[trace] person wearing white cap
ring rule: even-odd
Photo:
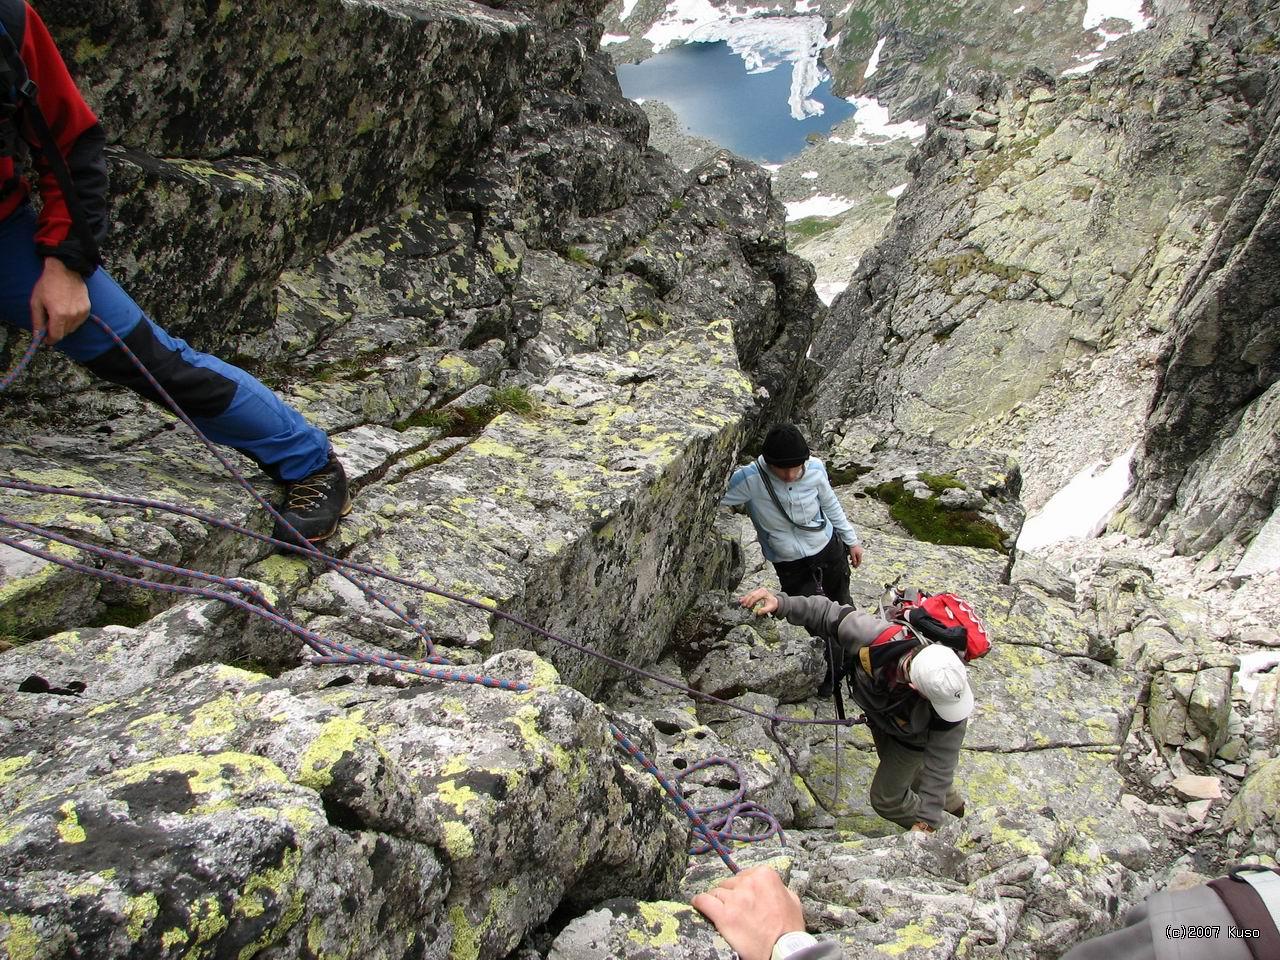
[[[870,803],[879,815],[910,830],[931,832],[941,825],[946,814],[963,816],[965,802],[953,785],[967,724],[975,703],[964,662],[949,646],[927,642],[908,629],[819,596],[795,597],[758,587],[739,600],[758,615],[776,615],[828,639],[843,655],[853,697],[866,715],[880,761],[870,787]]]

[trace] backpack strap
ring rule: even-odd
[[[841,686],[844,676],[843,647],[838,641],[838,632],[840,627],[847,618],[856,611],[852,606],[844,606],[837,620],[831,636],[827,637],[828,656],[832,673],[832,689],[834,709],[839,720],[845,720],[846,717]]]
[[[816,522],[812,524],[805,524],[797,523],[783,506],[774,487],[767,465],[762,467],[757,462],[757,468],[764,482],[766,488],[774,504],[780,512],[794,528],[807,532],[819,532],[826,528],[825,518],[820,522]]]
[[[16,42],[7,22],[12,16],[10,5],[0,1],[0,57],[5,63],[4,71],[15,95],[14,109],[25,108],[25,114],[36,134],[40,148],[51,168],[62,192],[71,218],[71,227],[81,245],[84,258],[88,263],[97,263],[100,259],[99,248],[81,204],[69,169],[37,100],[38,90],[21,58],[19,45],[22,35],[20,31]],[[10,115],[6,122],[17,128],[16,116]]]
[[[17,129],[16,117],[19,107],[19,95],[18,88],[21,82],[21,74],[15,70],[7,56],[0,56],[0,157],[12,158],[20,155],[21,138]],[[25,29],[25,8],[20,0],[0,0],[0,33],[16,38],[19,46]]]
[[[1261,936],[1244,940],[1255,960],[1266,960],[1277,956],[1280,949],[1280,871],[1254,864],[1243,864],[1233,868],[1228,876],[1211,881],[1208,885],[1218,894],[1240,927],[1261,931]]]

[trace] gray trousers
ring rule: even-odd
[[[917,793],[925,759],[924,752],[909,749],[871,725],[871,731],[879,759],[879,763],[870,787],[870,802],[877,815],[908,829],[920,820],[921,799]],[[958,811],[965,801],[952,783],[948,787],[943,806],[946,812]]]

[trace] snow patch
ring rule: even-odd
[[[1022,5],[1013,10],[1013,14],[1019,14],[1025,11],[1027,6]]]
[[[882,37],[878,41],[870,58],[866,69],[864,73],[864,79],[868,78],[874,74],[878,68],[880,55],[887,39],[886,37]]]
[[[1102,38],[1098,47],[1084,56],[1079,64],[1063,71],[1062,76],[1079,75],[1091,72],[1102,62],[1102,54],[1109,44],[1125,36],[1146,29],[1152,21],[1142,12],[1143,0],[1089,0],[1082,24],[1084,30],[1097,32]],[[1115,33],[1100,29],[1102,24],[1108,20],[1122,20],[1130,23],[1130,29]]]
[[[602,36],[601,45],[604,46],[626,42],[631,38],[627,35],[621,35],[607,34],[607,33]]]
[[[889,197],[896,200],[904,192],[908,185],[906,182],[900,185],[889,189],[885,191]]]
[[[1089,539],[1099,534],[1128,490],[1130,465],[1135,448],[1131,447],[1127,452],[1107,465],[1095,463],[1081,471],[1063,488],[1053,495],[1042,509],[1025,522],[1017,542],[1018,550],[1033,550],[1071,539]]]
[[[848,281],[840,282],[816,282],[814,288],[822,302],[829,307],[836,297],[848,287]]]
[[[798,220],[815,216],[832,217],[840,214],[850,209],[856,205],[856,201],[845,197],[825,196],[818,195],[802,201],[786,203],[787,220]]]
[[[809,180],[815,180],[819,177],[819,173],[815,170],[816,171],[806,171],[800,175],[802,179]]]
[[[769,164],[759,164],[762,168],[770,172],[771,174],[776,173],[782,168],[782,164]]]
[[[1280,652],[1271,651],[1239,655],[1239,666],[1236,676],[1237,681],[1245,694],[1252,698],[1260,679],[1259,675],[1268,671],[1275,666],[1280,663]]]
[[[1151,21],[1142,12],[1143,0],[1089,0],[1083,23],[1084,30],[1092,30],[1108,19],[1119,19],[1127,21],[1133,26],[1133,32],[1142,30],[1149,26]]]
[[[865,145],[884,139],[908,138],[913,140],[922,138],[927,130],[924,124],[912,121],[905,121],[901,123],[889,123],[888,109],[873,98],[865,97],[856,97],[849,100],[855,106],[856,112],[853,119],[856,129],[853,136],[844,138],[835,136],[829,138],[830,142],[854,145]]]
[[[637,0],[622,0],[622,10],[619,16],[620,22],[628,19],[636,4]]]

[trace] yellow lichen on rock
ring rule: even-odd
[[[360,741],[371,741],[378,750],[375,734],[360,722],[363,715],[361,711],[355,711],[349,716],[335,717],[324,724],[299,761],[298,781],[301,785],[319,790],[329,785],[333,777],[333,770],[342,757],[353,750]]]

